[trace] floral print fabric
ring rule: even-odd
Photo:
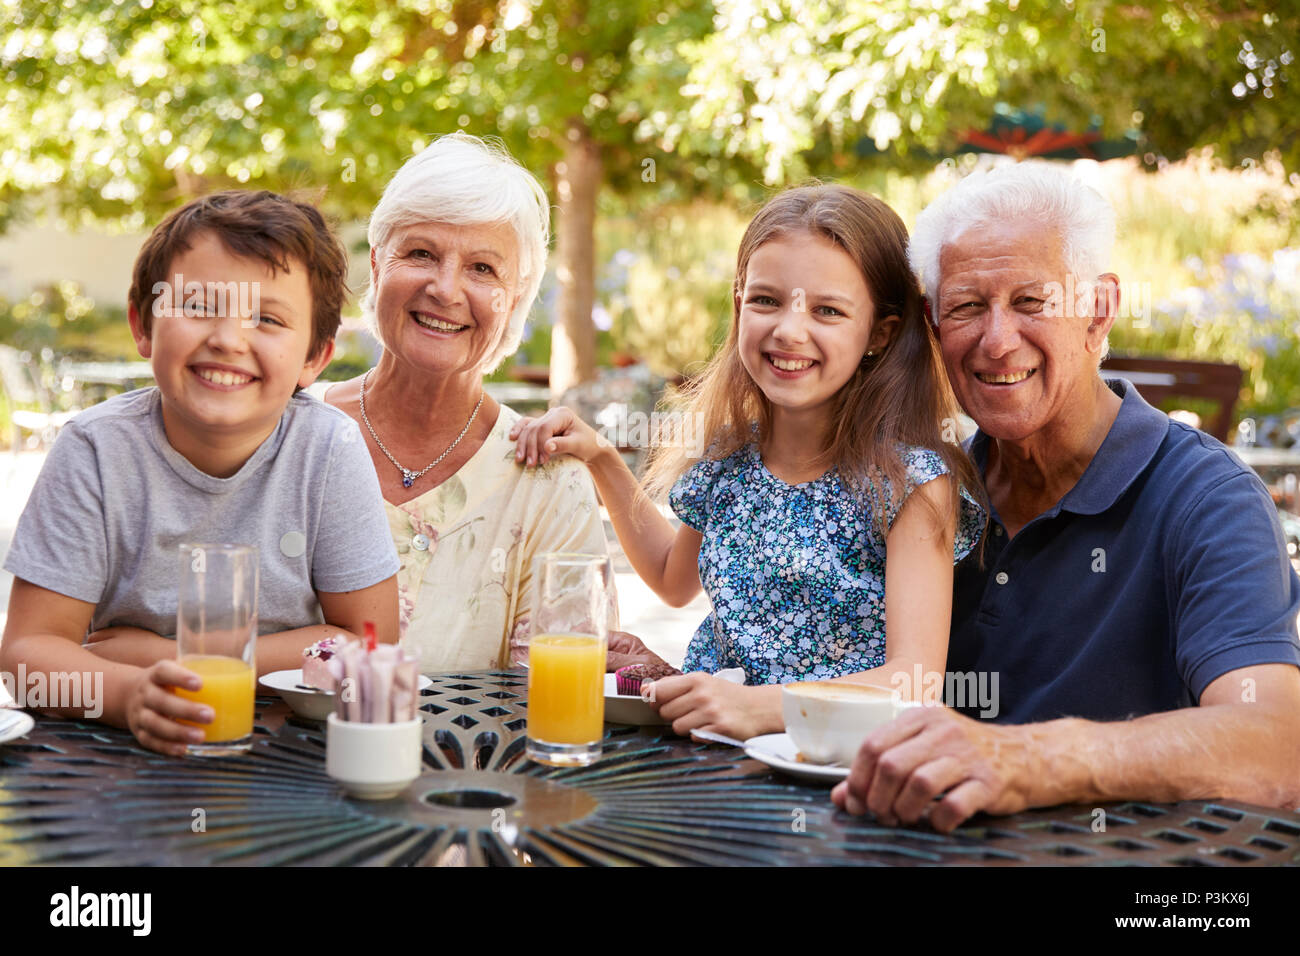
[[[871,506],[855,500],[834,469],[814,481],[791,486],[769,473],[755,444],[751,444],[723,460],[701,460],[676,482],[669,499],[673,510],[684,523],[703,534],[698,563],[701,581],[714,609],[688,644],[684,670],[712,671],[741,666],[750,685],[833,678],[879,666],[885,660],[885,546],[872,528]],[[908,479],[902,501],[918,486],[948,472],[940,455],[926,448],[906,448],[902,457]],[[954,564],[979,542],[985,514],[964,489],[954,542]],[[902,504],[901,500],[885,509],[890,528]]]
[[[422,674],[501,668],[526,657],[534,592],[534,562],[543,553],[555,551],[607,554],[607,545],[594,486],[583,463],[563,455],[540,467],[526,468],[515,461],[515,445],[507,433],[520,416],[504,405],[484,446],[454,475],[426,493],[400,505],[384,502],[401,567],[398,575],[402,644],[420,657]],[[611,628],[618,626],[615,596],[611,593]]]

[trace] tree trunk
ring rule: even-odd
[[[593,140],[585,123],[574,118],[566,130],[564,158],[555,167],[558,208],[557,246],[559,293],[559,313],[553,330],[550,365],[550,383],[553,396],[558,396],[573,385],[595,379],[595,330],[592,320],[592,310],[595,303],[595,222],[596,202],[603,176],[599,145]]]

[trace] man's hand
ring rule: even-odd
[[[692,729],[705,729],[741,740],[767,733],[779,732],[784,726],[781,710],[781,690],[779,685],[743,686],[699,671],[685,675],[663,678],[642,687],[642,693],[662,717],[671,723],[674,733],[687,737]]]
[[[128,727],[143,746],[156,751],[177,756],[185,755],[187,743],[201,743],[204,738],[204,729],[177,722],[183,720],[198,724],[211,723],[215,716],[211,707],[179,697],[171,689],[178,686],[193,691],[202,688],[202,678],[173,661],[160,661],[144,671],[131,689],[127,700],[126,713]]]
[[[891,723],[872,732],[863,743],[846,780],[835,787],[831,795],[836,805],[853,814],[874,813],[884,824],[912,823],[927,815],[933,828],[947,834],[979,810],[1002,815],[1021,811],[1028,806],[1026,776],[1032,771],[1029,754],[1016,727],[1000,727],[980,722],[943,707],[931,706],[909,709]]]
[[[640,639],[630,633],[619,631],[610,631],[608,635],[607,652],[607,671],[612,672],[623,666],[638,664],[666,664],[666,662],[647,648]]]

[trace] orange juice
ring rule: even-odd
[[[206,704],[214,710],[214,720],[210,725],[194,724],[205,730],[205,742],[220,742],[238,740],[252,734],[256,675],[253,667],[241,660],[229,657],[192,655],[183,657],[179,661],[181,666],[199,675],[203,683],[199,691],[191,691],[178,687],[173,690],[180,697]]]
[[[603,735],[604,682],[606,658],[604,639],[589,635],[567,634],[547,634],[532,638],[529,650],[528,738],[555,744],[585,744],[600,740]]]

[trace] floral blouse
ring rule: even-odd
[[[704,535],[698,558],[700,578],[714,608],[690,641],[683,669],[713,672],[728,667],[743,667],[749,685],[833,678],[879,666],[885,660],[885,544],[874,531],[870,507],[855,501],[834,469],[814,481],[790,486],[766,470],[756,445],[750,444],[723,460],[703,460],[691,468],[673,487],[669,502],[681,521]],[[984,512],[963,487],[954,545],[954,564],[977,544],[984,525]],[[908,478],[903,500],[918,486],[948,472],[941,457],[932,450],[912,446],[902,456]],[[886,518],[891,528],[902,501],[886,504]]]
[[[488,438],[456,474],[423,494],[399,505],[383,502],[400,563],[398,575],[402,645],[420,658],[421,673],[432,674],[497,668],[526,659],[534,592],[534,563],[541,554],[554,551],[607,554],[607,544],[594,485],[583,463],[566,455],[552,459],[543,466],[526,468],[515,461],[515,443],[507,436],[520,415],[503,405]],[[616,597],[611,586],[610,629],[618,627]],[[330,382],[308,389],[321,398]]]

